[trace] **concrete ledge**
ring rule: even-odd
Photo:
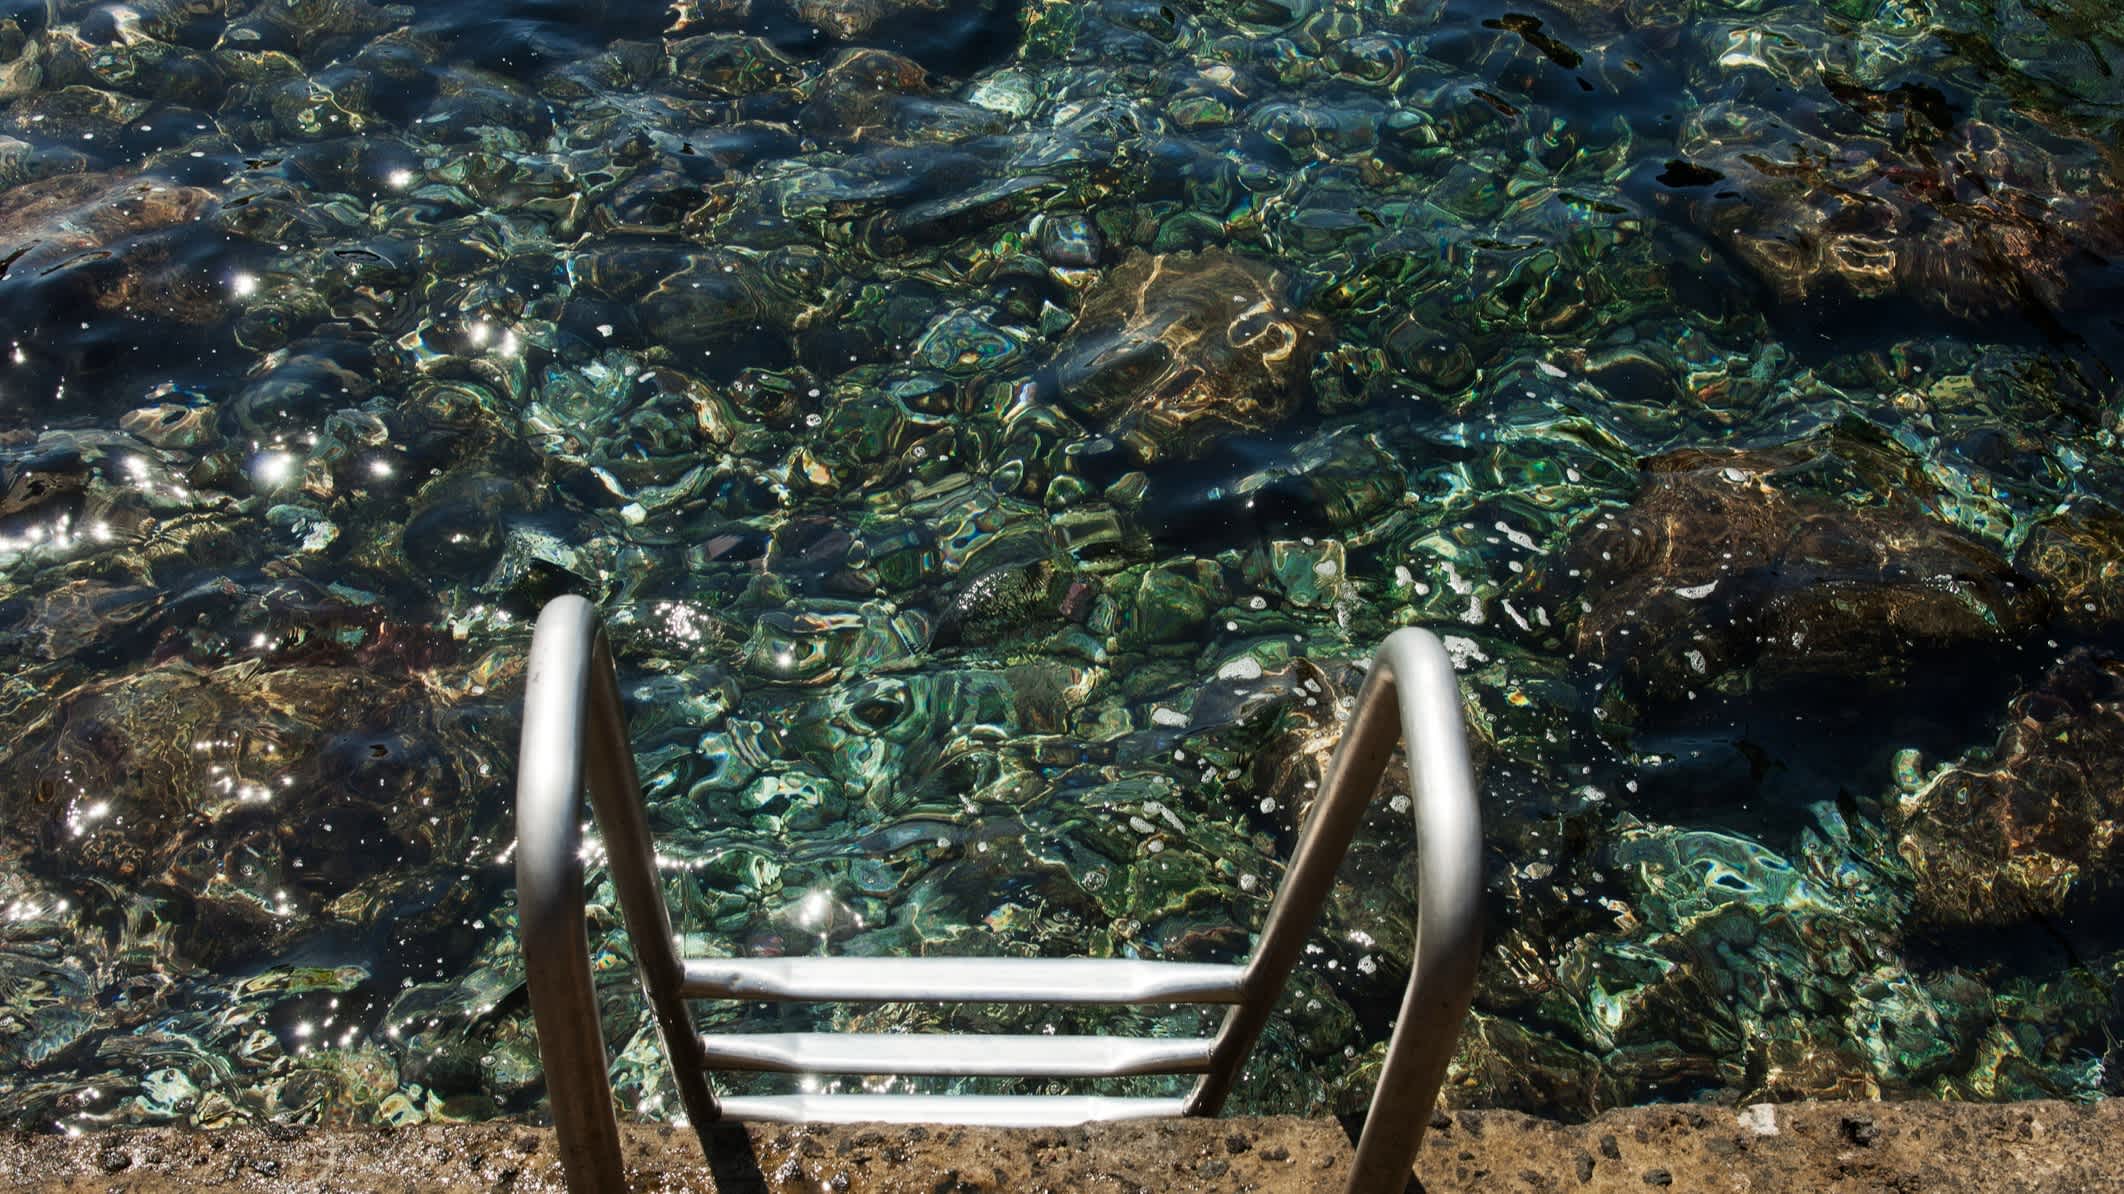
[[[2090,1106],[2047,1102],[2004,1105],[1815,1103],[1746,1109],[1674,1106],[1621,1109],[1586,1124],[1564,1125],[1510,1112],[1463,1112],[1436,1121],[1418,1168],[1426,1194],[1516,1191],[1776,1191],[2108,1192],[2124,1190],[2124,1100]],[[1175,1121],[1044,1131],[907,1128],[723,1128],[713,1162],[705,1162],[691,1132],[654,1125],[627,1129],[639,1190],[661,1191],[883,1194],[1121,1194],[1333,1191],[1350,1160],[1349,1142],[1333,1121],[1282,1119]],[[0,1189],[97,1192],[252,1191],[530,1192],[562,1190],[550,1131],[506,1123],[366,1131],[247,1128],[214,1133],[140,1129],[79,1138],[0,1136]]]

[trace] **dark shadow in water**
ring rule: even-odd
[[[2124,922],[2124,885],[2095,883],[2074,891],[2054,914],[2031,916],[2027,921],[1995,925],[1952,926],[1917,925],[1903,947],[1913,970],[1967,967],[1974,958],[1997,967],[2000,975],[2041,979],[2068,971],[2098,967],[2117,925]],[[2124,1012],[2124,987],[2116,992],[2117,1009]]]
[[[1631,741],[1638,750],[1667,757],[1667,765],[1640,771],[1630,807],[1644,816],[1753,836],[1775,850],[1786,850],[1808,819],[1791,815],[1830,794],[1857,804],[1845,814],[1863,810],[1892,790],[1894,754],[1907,746],[1936,763],[1996,737],[1998,720],[2012,694],[2039,675],[2051,654],[2027,652],[2014,645],[1923,653],[1869,684],[1839,675],[1776,677],[1757,691],[1729,698],[1705,692],[1698,701],[1661,704],[1643,713]]]
[[[725,1121],[701,1127],[698,1132],[716,1190],[721,1194],[767,1194],[770,1188],[759,1166],[751,1137],[743,1125]]]

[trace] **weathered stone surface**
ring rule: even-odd
[[[1746,105],[1715,103],[1692,115],[1679,140],[1689,160],[1672,163],[1661,181],[1684,197],[1687,215],[1785,301],[1842,292],[1864,300],[1895,294],[1951,316],[1981,317],[2016,308],[2069,308],[2081,266],[2093,255],[2113,253],[2124,233],[2124,212],[2107,186],[2080,186],[2045,148],[2008,130],[1980,121],[1953,122],[1945,106],[1912,108],[1910,116],[1937,129],[1921,148],[1860,139],[1830,148],[1826,141],[1769,146],[1753,139],[1776,124]]]
[[[149,234],[177,235],[211,210],[216,198],[210,191],[154,178],[71,172],[26,183],[0,195],[0,255],[9,265],[0,275],[0,301],[29,310],[81,304],[100,312],[150,312],[187,323],[208,324],[224,315],[225,291],[206,275],[180,261],[168,241]]]
[[[36,248],[37,255],[11,261],[11,267],[47,268],[85,249],[103,247],[133,235],[184,224],[199,218],[214,201],[210,192],[149,177],[127,177],[86,173],[63,175],[26,184],[9,190],[5,207],[0,210],[0,242],[15,248]]]
[[[1665,1106],[1619,1109],[1582,1124],[1562,1124],[1513,1112],[1465,1111],[1433,1120],[1415,1172],[1430,1194],[1576,1190],[1597,1194],[1639,1194],[1651,1188],[1706,1192],[1948,1190],[1980,1194],[2041,1190],[2053,1194],[2101,1194],[2124,1189],[2113,1163],[2114,1143],[2124,1132],[2124,1102],[2096,1104],[1808,1103],[1749,1107]],[[707,1163],[692,1132],[668,1126],[629,1126],[624,1139],[637,1190],[780,1194],[827,1189],[859,1194],[930,1194],[935,1191],[1134,1191],[1293,1194],[1338,1190],[1346,1175],[1352,1147],[1335,1121],[1281,1119],[1178,1120],[1069,1129],[1012,1131],[877,1125],[721,1128]],[[565,1189],[550,1129],[499,1123],[359,1132],[248,1128],[212,1133],[160,1130],[0,1138],[0,1189],[54,1192],[305,1191],[559,1192]]]

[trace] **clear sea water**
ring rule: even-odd
[[[1448,1099],[1567,1116],[1655,1100],[2100,1097],[2118,1089],[2124,1016],[2124,472],[2118,458],[2124,17],[2092,0],[715,0],[371,4],[363,0],[0,0],[0,1121],[42,1131],[130,1123],[398,1123],[536,1113],[542,1093],[512,924],[510,782],[528,624],[552,595],[586,594],[610,621],[679,931],[694,954],[1075,954],[1225,961],[1248,948],[1364,657],[1396,625],[1439,628],[1461,668],[1488,818],[1489,953]],[[1407,968],[1411,849],[1393,793],[1383,798],[1236,1107],[1313,1114],[1360,1107]],[[718,1026],[1195,1031],[1195,1013],[703,1007]],[[608,889],[592,868],[592,929],[621,1097],[650,1117],[674,1111]]]

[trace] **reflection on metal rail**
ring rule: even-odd
[[[547,605],[537,625],[528,671],[517,797],[517,873],[522,949],[562,1160],[573,1191],[620,1191],[626,1185],[586,937],[578,802],[587,790],[600,827],[615,889],[686,1114],[698,1129],[722,1119],[792,1122],[939,1122],[1025,1127],[1219,1112],[1285,987],[1361,816],[1399,742],[1406,741],[1419,851],[1419,919],[1411,977],[1346,1188],[1352,1194],[1399,1193],[1406,1183],[1471,998],[1479,952],[1480,826],[1453,670],[1438,640],[1417,628],[1392,633],[1375,657],[1253,954],[1243,966],[1092,959],[952,958],[799,958],[680,960],[660,887],[609,647],[592,605],[564,596]],[[1230,1004],[1220,1032],[1211,1039],[907,1034],[697,1034],[686,1004],[691,999],[1167,1004],[1184,1002]],[[1185,1099],[1031,1096],[797,1095],[716,1099],[705,1080],[709,1070],[1082,1078],[1167,1073],[1202,1075]]]

